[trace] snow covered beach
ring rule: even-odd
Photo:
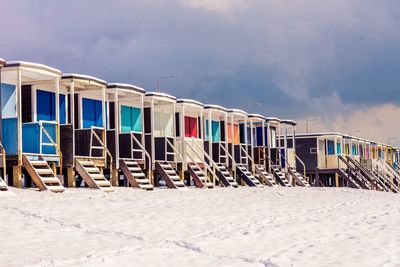
[[[400,221],[400,200],[397,194],[372,191],[332,188],[253,188],[244,187],[237,189],[220,188],[211,190],[190,189],[186,191],[157,189],[153,193],[129,188],[116,188],[116,192],[108,194],[90,189],[69,189],[62,194],[13,189],[0,195],[0,266],[207,266],[397,266],[400,262],[400,233],[396,230]]]

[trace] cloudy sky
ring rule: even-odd
[[[103,1],[99,0],[71,1],[35,0],[0,0],[0,57],[10,60],[21,60],[38,62],[59,68],[63,71],[90,74],[112,82],[132,83],[151,91],[157,90],[156,77],[167,75],[177,75],[174,79],[162,79],[160,90],[180,97],[197,99],[205,103],[213,103],[266,115],[298,120],[298,131],[305,131],[305,119],[318,119],[309,123],[310,131],[340,131],[386,142],[389,137],[399,136],[399,140],[391,140],[392,144],[400,144],[400,4],[397,0],[335,0],[329,1],[305,0],[128,0]]]

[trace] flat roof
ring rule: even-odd
[[[247,117],[248,115],[248,113],[240,109],[228,109],[228,113],[236,113]]]
[[[5,65],[4,66],[5,68],[20,67],[24,67],[33,69],[37,69],[46,71],[54,74],[61,75],[62,73],[61,71],[55,68],[42,64],[30,62],[22,61],[7,61]]]
[[[294,126],[298,124],[293,120],[282,120],[282,123],[289,124]]]
[[[273,121],[281,123],[282,122],[279,118],[273,117],[266,117],[266,121],[268,121],[269,123],[269,121],[273,122]]]
[[[172,99],[172,100],[176,100],[176,97],[165,93],[157,92],[148,92],[144,95],[146,96],[150,96],[161,97]]]
[[[212,104],[208,104],[203,107],[206,109],[213,109],[225,112],[229,112],[227,111],[229,110],[221,106]]]
[[[131,84],[121,83],[108,83],[107,86],[108,89],[125,89],[134,91],[140,93],[145,93],[145,89],[142,88]]]
[[[102,84],[106,86],[107,84],[107,82],[106,81],[92,76],[80,74],[72,73],[63,73],[62,75],[62,79],[79,79],[83,80],[92,81]]]
[[[266,117],[260,114],[249,114],[248,117],[251,118],[255,118],[257,119],[264,120],[265,122],[266,118]]]
[[[0,58],[0,66],[4,66],[6,63],[6,61],[4,59]]]
[[[196,105],[200,107],[204,107],[204,104],[198,101],[191,99],[177,99],[177,103],[188,104],[192,104]]]

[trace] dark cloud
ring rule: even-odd
[[[150,90],[156,90],[156,76],[174,74],[177,78],[162,81],[161,90],[181,97],[194,98],[207,103],[214,103],[269,115],[297,118],[338,111],[333,108],[338,104],[349,105],[346,110],[365,104],[399,103],[400,97],[397,92],[399,85],[400,34],[398,30],[400,10],[397,1],[299,1],[186,0],[100,1],[91,0],[83,1],[24,1],[2,0],[0,4],[0,9],[3,13],[0,17],[0,56],[10,60],[20,59],[44,63],[61,69],[66,72],[80,72],[97,76],[106,80],[133,83]]]

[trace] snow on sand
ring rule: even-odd
[[[108,194],[88,189],[70,189],[62,194],[13,189],[11,193],[0,193],[0,266],[238,266],[398,266],[400,262],[400,233],[398,229],[400,221],[400,195],[389,193],[346,189],[322,188],[267,188],[261,189],[244,187],[236,190],[223,188],[212,190],[193,189],[182,191],[158,189],[151,193],[129,188],[117,188],[116,192]]]

